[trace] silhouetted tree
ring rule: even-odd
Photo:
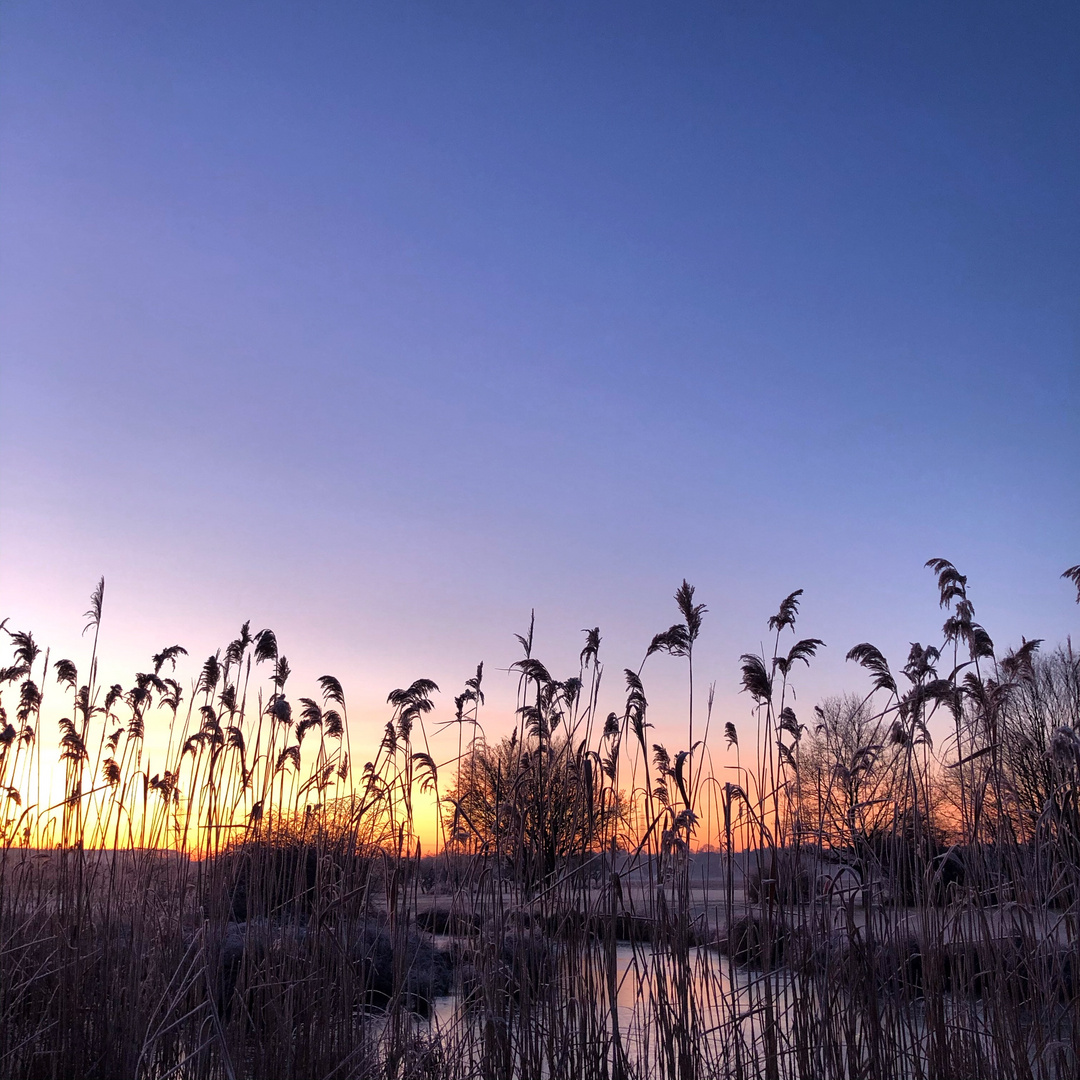
[[[604,781],[597,755],[567,739],[530,735],[522,742],[516,734],[493,745],[478,742],[461,760],[454,785],[446,797],[446,821],[452,843],[500,856],[508,870],[519,880],[530,886],[546,879],[568,859],[600,848],[610,837],[622,814],[621,799]]]

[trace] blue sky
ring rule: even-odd
[[[670,594],[685,576],[710,606],[698,667],[735,720],[750,706],[736,695],[738,654],[760,642],[766,618],[792,588],[806,589],[802,629],[830,646],[804,683],[804,697],[863,685],[842,654],[868,638],[902,661],[909,641],[931,639],[941,621],[925,559],[945,555],[970,575],[978,615],[1001,646],[1031,635],[1059,641],[1077,625],[1072,592],[1057,575],[1080,559],[1077,299],[1080,292],[1080,14],[1075,5],[934,4],[12,3],[0,15],[0,586],[3,613],[64,653],[79,650],[80,615],[99,573],[109,580],[102,647],[127,672],[174,639],[202,656],[229,639],[243,619],[275,627],[301,682],[332,669],[351,687],[373,732],[386,691],[424,674],[451,692],[483,658],[493,684],[536,607],[539,651],[562,674],[575,668],[581,627],[601,625],[614,707],[618,672],[675,616]],[[681,669],[658,657],[653,699],[674,702]]]

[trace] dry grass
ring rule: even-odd
[[[455,699],[456,777],[443,787],[427,741],[435,685],[423,679],[390,695],[386,734],[373,760],[357,772],[349,756],[345,692],[331,676],[310,699],[288,696],[289,667],[270,632],[242,634],[203,666],[186,696],[172,672],[183,651],[164,649],[128,689],[97,685],[96,653],[104,585],[88,612],[95,639],[86,675],[41,653],[29,634],[12,634],[13,664],[4,670],[0,784],[7,794],[0,862],[0,1071],[4,1077],[289,1078],[407,1077],[484,1078],[1071,1077],[1080,1069],[1078,916],[1080,912],[1080,664],[1069,647],[1045,654],[1029,643],[998,658],[954,566],[932,562],[948,617],[939,647],[914,647],[898,678],[870,644],[849,654],[870,673],[869,697],[824,701],[812,719],[795,716],[790,681],[821,643],[795,637],[798,592],[770,620],[772,654],[743,656],[743,681],[760,718],[752,747],[726,726],[739,771],[715,776],[710,768],[711,702],[694,704],[693,649],[705,610],[685,583],[675,595],[680,622],[653,638],[641,667],[626,671],[626,706],[604,718],[599,712],[599,632],[591,631],[573,677],[554,680],[523,635],[516,736],[496,748],[482,743],[482,668]],[[671,750],[651,744],[644,670],[667,654],[688,664],[686,748]],[[40,806],[42,686],[68,704],[59,734],[66,789],[57,807]],[[422,788],[439,795],[449,841],[441,855],[420,857],[412,801]],[[169,725],[169,767],[147,777],[141,744],[147,723]],[[951,737],[936,749],[929,740],[936,716],[947,718]],[[721,835],[721,851],[694,852],[696,836]]]

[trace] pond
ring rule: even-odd
[[[942,994],[931,1000],[891,993],[883,986],[878,1001],[859,1000],[859,994],[825,978],[804,984],[787,968],[768,973],[737,965],[711,947],[691,948],[676,962],[669,953],[645,943],[619,943],[614,952],[615,1010],[606,991],[612,975],[600,954],[577,959],[582,969],[577,980],[559,974],[565,997],[551,1009],[536,1008],[527,1022],[534,1030],[514,1032],[509,1060],[519,1076],[619,1075],[615,1064],[621,1060],[625,1076],[649,1080],[671,1077],[772,1077],[782,1080],[823,1080],[828,1077],[908,1078],[1026,1076],[1058,1080],[1079,1075],[1068,1015],[1049,1027],[1033,1016],[1013,1016],[1010,1028],[997,1010],[970,996]],[[458,995],[436,998],[429,1024],[431,1033],[445,1038],[461,1051],[480,1040],[480,1014]],[[596,1052],[589,1058],[568,1049],[588,1029]]]

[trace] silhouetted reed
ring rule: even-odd
[[[742,687],[752,700],[757,729],[751,740],[727,720],[722,733],[734,767],[713,764],[713,695],[696,694],[693,653],[707,612],[685,581],[675,595],[679,621],[652,639],[639,666],[625,669],[623,707],[601,714],[600,630],[588,630],[576,673],[557,680],[534,653],[534,625],[519,638],[517,709],[509,735],[489,743],[483,726],[483,664],[454,699],[454,716],[430,731],[438,687],[425,678],[390,693],[382,741],[359,770],[351,755],[345,689],[329,675],[311,697],[291,697],[289,665],[272,631],[242,631],[182,684],[183,647],[161,649],[127,687],[99,683],[98,646],[106,588],[99,582],[86,617],[93,636],[86,668],[42,652],[30,633],[8,631],[13,661],[0,671],[0,1074],[6,1077],[287,1078],[408,1077],[493,1078],[1070,1077],[1079,1071],[1080,663],[1069,643],[1049,652],[1030,640],[999,657],[954,565],[931,559],[946,620],[937,645],[914,645],[898,673],[869,642],[847,653],[870,677],[865,694],[823,700],[809,717],[796,715],[793,681],[824,643],[795,635],[801,591],[791,593],[768,622],[771,649],[741,657]],[[686,746],[673,749],[653,741],[645,679],[668,656],[687,663]],[[415,804],[420,796],[437,800],[444,841],[438,854],[422,854]],[[57,727],[56,756],[41,731],[46,707]],[[438,765],[440,739],[451,745],[450,762]],[[1080,590],[1080,566],[1065,573]]]

